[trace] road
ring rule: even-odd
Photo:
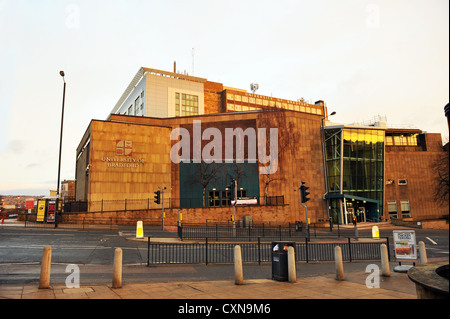
[[[13,227],[1,227],[0,232],[0,284],[7,284],[23,282],[38,282],[43,248],[48,245],[52,246],[52,281],[63,283],[67,275],[66,270],[67,264],[77,264],[82,275],[82,281],[103,281],[107,282],[111,281],[112,267],[115,248],[120,247],[123,251],[124,275],[127,281],[154,280],[182,280],[187,278],[196,280],[232,279],[233,275],[232,265],[166,265],[146,267],[147,257],[147,243],[126,239],[130,236],[134,236],[133,232],[126,233],[115,231],[90,231],[47,229],[36,229]],[[447,230],[416,230],[417,242],[424,241],[427,249],[427,255],[430,260],[437,259],[449,259],[449,235]],[[333,272],[333,262],[322,262],[320,263],[301,263],[298,276],[316,275],[322,273]],[[268,278],[271,274],[271,266],[269,262],[260,266],[251,264],[245,266],[247,278]],[[369,262],[354,262],[346,264],[346,268],[364,269]],[[177,235],[172,233],[162,232],[153,232],[147,235],[154,237],[172,237]],[[380,237],[388,236],[392,245],[392,229],[380,230]],[[360,230],[358,236],[368,236],[371,230]]]

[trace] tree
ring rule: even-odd
[[[202,198],[203,202],[202,207],[206,207],[206,188],[211,182],[211,181],[215,180],[221,170],[221,166],[214,162],[210,163],[201,162],[195,164],[195,173],[192,180],[192,184],[200,184],[202,187]]]
[[[274,127],[278,128],[278,157],[277,161],[270,161],[267,172],[263,177],[264,183],[264,204],[268,205],[268,199],[269,187],[272,182],[277,181],[284,180],[283,174],[279,174],[278,170],[275,174],[271,174],[271,165],[278,165],[287,156],[289,152],[294,153],[294,146],[299,142],[300,136],[299,132],[295,128],[294,123],[287,120],[286,114],[285,110],[274,109],[268,110],[267,109],[262,112],[260,127],[272,128]],[[269,146],[266,142],[266,151],[269,151]],[[270,140],[266,136],[266,141]],[[267,129],[266,135],[268,133]]]
[[[434,196],[435,200],[443,202],[448,203],[449,197],[449,142],[443,148],[444,152],[440,153],[438,157],[433,164],[433,168],[436,173],[436,187],[434,191]]]
[[[236,180],[239,186],[243,178],[245,178],[247,175],[243,167],[243,163],[235,163],[237,162],[231,164],[227,164],[232,166],[229,168],[231,169],[227,170],[227,180],[231,181],[232,180]]]

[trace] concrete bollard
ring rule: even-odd
[[[343,258],[342,260],[342,251],[340,246],[336,246],[335,249],[335,260],[336,276],[335,280],[343,281],[344,279]]]
[[[52,251],[52,247],[50,246],[46,246],[43,251],[43,255],[41,265],[40,280],[39,285],[39,289],[48,289],[50,286],[51,261]]]
[[[241,247],[237,244],[234,248],[234,264],[235,280],[235,284],[238,285],[242,285],[244,284],[243,275],[242,260]]]
[[[427,262],[427,256],[425,244],[423,241],[420,241],[418,244],[419,255],[420,263],[422,264],[426,264]]]
[[[390,277],[390,269],[389,265],[388,252],[386,244],[381,244],[380,247],[381,257],[381,261],[382,275],[385,277]]]
[[[115,249],[114,262],[113,275],[112,288],[121,288],[122,286],[122,250],[121,248],[117,248]]]
[[[290,246],[289,248],[288,246],[288,281],[291,283],[296,283],[297,279],[296,278],[296,271],[295,256],[295,252],[294,247]]]

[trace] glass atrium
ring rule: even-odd
[[[384,143],[385,133],[383,129],[375,128],[339,127],[333,126],[324,129],[324,139],[326,159],[327,186],[328,190],[327,197],[331,216],[334,223],[346,224],[351,223],[352,217],[356,216],[359,222],[371,221],[378,222],[383,214],[384,160]]]

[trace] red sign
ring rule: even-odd
[[[34,200],[26,200],[26,209],[33,209],[34,205]]]

